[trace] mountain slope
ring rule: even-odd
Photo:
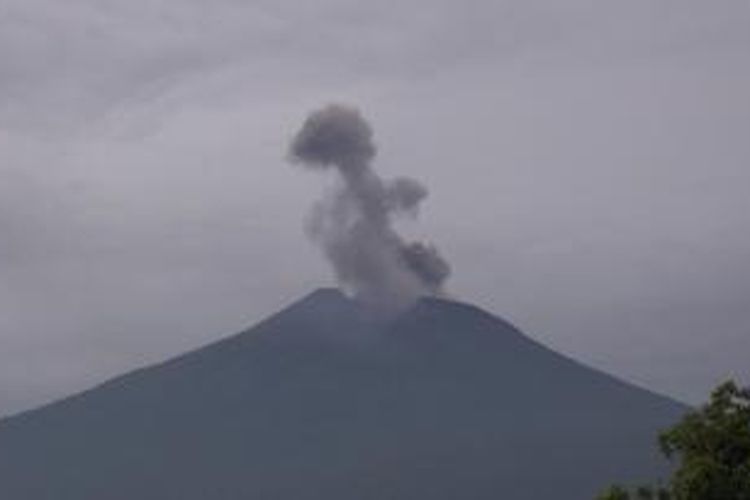
[[[685,409],[678,404],[616,380],[559,355],[525,337],[512,326],[471,306],[445,300],[425,299],[393,321],[380,322],[336,290],[320,290],[246,332],[154,367],[133,372],[75,397],[0,422],[0,497],[28,500],[223,499],[336,500],[495,499],[516,500],[548,498],[584,499],[610,480],[647,479],[662,470],[653,445],[657,430],[673,421]]]

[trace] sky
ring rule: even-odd
[[[568,355],[637,384],[691,403],[700,402],[712,386],[730,376],[750,384],[750,6],[745,0],[478,0],[467,2],[404,0],[398,2],[187,0],[0,0],[0,415],[11,414],[79,391],[128,370],[153,363],[244,329],[318,287],[334,285],[326,260],[304,234],[305,215],[330,186],[330,178],[289,165],[286,154],[291,139],[309,111],[333,101],[358,107],[373,127],[378,153],[374,166],[383,177],[412,176],[430,189],[417,222],[403,222],[400,231],[436,242],[454,271],[446,287],[452,297],[478,305],[515,323],[532,337]]]

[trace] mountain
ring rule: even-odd
[[[657,431],[678,419],[686,408],[675,402],[620,381],[560,355],[526,337],[513,326],[473,306],[441,299],[423,299],[395,319],[382,321],[336,290],[323,288],[245,332],[150,368],[138,370],[68,399],[0,421],[0,498],[19,500],[420,500],[494,500],[587,499],[610,481],[647,480],[666,472],[654,446]]]

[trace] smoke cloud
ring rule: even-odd
[[[311,169],[335,169],[342,181],[338,188],[314,206],[308,225],[308,231],[312,239],[321,246],[341,286],[357,298],[385,310],[401,308],[424,295],[440,295],[451,268],[432,244],[406,241],[393,227],[394,219],[402,216],[417,217],[420,202],[428,196],[428,190],[416,180],[405,177],[388,180],[381,179],[370,165],[376,153],[371,126],[355,108],[334,104],[311,113],[292,141],[289,154],[292,160]]]

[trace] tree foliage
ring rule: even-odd
[[[620,486],[613,486],[599,496],[598,500],[750,500],[750,390],[741,388],[731,380],[713,390],[709,403],[687,414],[679,423],[659,435],[660,448],[666,457],[677,462],[678,466],[666,487],[641,487],[632,492]]]

